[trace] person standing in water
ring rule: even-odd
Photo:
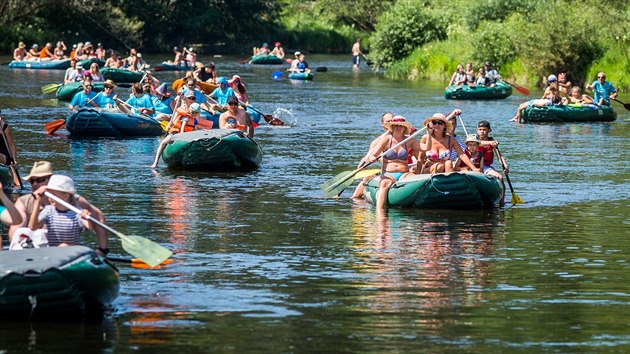
[[[352,47],[353,63],[353,68],[354,68],[358,69],[360,64],[360,58],[361,56],[365,58],[365,57],[364,53],[362,53],[360,45],[361,39],[359,38],[358,37]]]

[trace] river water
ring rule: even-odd
[[[64,135],[45,136],[44,123],[68,115],[66,105],[40,93],[40,86],[63,79],[63,71],[24,71],[0,67],[0,110],[13,129],[22,177],[36,160],[52,160],[56,171],[72,175],[80,192],[105,212],[109,224],[124,233],[142,235],[173,249],[175,263],[157,271],[121,267],[121,292],[112,314],[98,323],[0,323],[0,352],[128,353],[135,352],[517,352],[625,352],[630,350],[630,243],[626,242],[630,232],[630,169],[618,159],[628,148],[630,113],[615,103],[618,119],[612,123],[518,125],[507,121],[525,98],[516,92],[506,100],[486,102],[447,101],[443,97],[444,83],[393,81],[364,67],[354,73],[346,56],[311,56],[311,67],[327,66],[328,72],[317,73],[312,83],[270,78],[279,67],[253,67],[237,63],[241,58],[213,58],[221,75],[240,74],[257,108],[295,121],[295,126],[279,128],[261,124],[255,135],[265,154],[261,168],[251,173],[202,173],[149,168],[158,145],[158,138],[73,140]],[[387,110],[405,116],[417,126],[434,112],[448,112],[461,107],[467,130],[474,131],[477,120],[488,119],[510,165],[510,179],[525,205],[507,207],[496,211],[392,210],[384,214],[363,201],[325,198],[318,186],[342,170],[353,170],[373,137],[380,133],[379,116]],[[110,239],[112,253],[124,253],[113,234]],[[158,79],[173,80],[177,74],[157,73]],[[94,236],[85,234],[83,239],[94,245]],[[159,63],[163,58],[150,56],[148,62]]]

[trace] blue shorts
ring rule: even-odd
[[[484,165],[483,169],[483,173],[485,174],[489,174],[490,171],[495,171],[496,173],[496,170],[490,165],[486,166]]]
[[[360,64],[360,56],[358,55],[353,55],[353,59],[352,60],[354,65],[355,65],[359,66]]]
[[[397,182],[401,177],[402,175],[406,173],[407,172],[385,172],[388,174],[392,176]]]

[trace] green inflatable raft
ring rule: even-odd
[[[257,55],[252,57],[250,61],[251,61],[252,64],[271,65],[278,65],[283,64],[283,60],[274,55]]]
[[[56,95],[57,99],[65,101],[71,101],[75,94],[83,90],[82,82],[71,82],[60,86],[57,90]],[[96,93],[104,91],[103,82],[92,81],[92,91],[96,92]]]
[[[115,109],[107,109],[83,108],[66,118],[66,128],[72,137],[123,137],[156,136],[161,135],[163,131],[160,123],[153,118],[140,115],[128,115]]]
[[[174,168],[185,169],[215,171],[245,171],[258,168],[262,161],[263,152],[259,144],[239,130],[227,129],[214,129],[210,130],[199,130],[172,135],[173,139],[165,148],[162,154],[162,158],[168,167]]]
[[[308,72],[304,72],[302,73],[290,73],[288,76],[289,79],[294,80],[313,80],[314,77],[312,73]]]
[[[512,94],[512,87],[504,82],[497,82],[495,87],[491,87],[487,86],[487,87],[476,86],[472,87],[466,85],[456,86],[452,85],[446,88],[445,93],[445,99],[475,100],[504,99]]]
[[[117,269],[108,261],[100,257],[91,249],[83,246],[70,246],[68,247],[51,247],[27,249],[14,251],[3,251],[0,260],[0,316],[4,319],[20,319],[45,318],[58,320],[85,316],[100,315],[109,308],[119,293],[119,274]]]
[[[567,106],[530,107],[523,110],[521,118],[523,122],[531,123],[548,122],[610,122],[616,119],[617,114],[613,109],[608,106],[586,105],[577,105],[571,104]]]
[[[441,209],[472,209],[493,208],[499,205],[504,193],[504,189],[498,178],[477,172],[453,172],[449,173],[429,174],[414,175],[403,181],[396,182],[388,191],[388,205],[398,207]],[[374,178],[369,181],[364,191],[364,198],[375,205],[376,199],[376,194],[378,190],[379,178]]]
[[[144,72],[136,72],[124,69],[118,68],[111,68],[107,67],[100,70],[103,75],[105,79],[109,79],[117,83],[135,83],[140,81],[144,77]]]

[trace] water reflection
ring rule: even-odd
[[[477,304],[486,294],[478,290],[486,287],[492,258],[498,242],[503,242],[503,234],[496,229],[502,221],[502,212],[426,211],[412,212],[394,209],[378,211],[361,203],[354,203],[351,213],[354,247],[358,257],[363,261],[357,270],[370,275],[365,287],[378,289],[364,297],[363,301],[370,309],[382,311],[422,309],[448,307],[454,304]]]

